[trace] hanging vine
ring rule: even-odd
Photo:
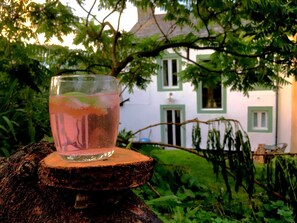
[[[151,125],[130,134],[128,139],[124,140],[126,145],[137,144],[151,144],[166,147],[172,147],[183,150],[207,159],[208,161],[212,163],[214,172],[217,176],[221,174],[225,182],[227,191],[230,199],[232,199],[232,191],[229,183],[228,176],[232,176],[235,181],[235,191],[238,191],[241,186],[248,194],[250,199],[253,195],[254,191],[254,185],[256,184],[266,190],[268,195],[273,199],[279,199],[290,204],[293,208],[297,220],[297,162],[296,157],[292,157],[282,154],[273,159],[274,155],[266,157],[264,167],[265,178],[262,183],[255,179],[255,170],[250,142],[247,134],[237,120],[221,118],[215,120],[204,121],[193,119],[180,123],[170,123],[164,122]],[[131,139],[140,132],[157,126],[170,124],[183,126],[190,123],[194,124],[192,130],[192,144],[194,148],[188,148],[164,143],[148,142],[143,143],[139,142],[132,142]],[[206,148],[202,148],[203,137],[201,137],[207,135],[206,141],[203,145],[206,145]]]
[[[271,198],[275,198],[276,193],[277,191],[277,198],[280,198],[291,205],[297,218],[297,162],[296,157],[282,156],[278,156],[274,159],[269,161],[267,165],[267,170],[271,175],[267,183],[267,191]],[[273,164],[274,161],[274,166]]]
[[[198,152],[202,152],[205,158],[212,163],[214,172],[217,175],[221,173],[225,182],[227,191],[229,195],[229,199],[232,200],[232,194],[228,178],[228,174],[232,174],[235,180],[235,191],[238,191],[240,186],[244,186],[250,198],[253,194],[255,170],[252,157],[251,147],[248,136],[244,131],[238,121],[221,118],[219,119],[211,120],[204,123],[208,125],[208,132],[207,136],[206,149],[201,149],[201,131],[200,122],[196,122],[196,125],[193,126],[192,135],[193,144]]]
[[[197,119],[193,119],[180,123],[170,123],[164,122],[148,126],[137,131],[132,134],[131,138],[140,132],[161,125],[169,125],[169,124],[182,126],[190,123],[194,123],[192,130],[192,143],[195,150],[173,145],[161,143],[151,142],[152,143],[147,142],[144,144],[156,144],[162,146],[174,147],[197,155],[205,158],[212,163],[214,172],[217,175],[222,174],[230,200],[232,199],[232,191],[229,184],[228,175],[231,175],[235,181],[235,192],[241,187],[247,191],[250,198],[253,194],[255,169],[253,162],[251,147],[248,136],[237,120],[231,119],[221,118],[207,121],[202,121]],[[207,135],[206,148],[201,148],[202,138],[202,134],[205,135],[201,128],[201,125],[207,126]],[[126,144],[130,144],[128,141]]]

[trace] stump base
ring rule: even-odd
[[[52,173],[56,171],[61,174],[59,168],[48,167],[44,163],[44,158],[49,154],[53,157],[54,146],[52,143],[40,142],[23,147],[10,157],[6,158],[0,159],[0,222],[8,222],[12,223],[27,222],[33,223],[48,222],[60,222],[75,223],[80,222],[89,223],[93,222],[104,223],[108,222],[131,223],[161,223],[157,216],[150,210],[146,204],[129,189],[125,190],[109,191],[104,190],[100,191],[82,191],[65,189],[52,186],[50,187],[41,182],[38,177],[38,170],[46,170]],[[146,158],[139,163],[145,162],[150,168],[152,159]],[[90,167],[85,168],[72,168],[77,174],[80,170],[93,169]],[[81,179],[80,175],[72,175],[66,171],[67,174],[73,178]],[[115,172],[112,168],[119,168],[115,166],[108,166],[110,174]],[[137,172],[138,168],[131,168],[130,172]],[[121,168],[127,167],[131,164],[121,164]],[[43,159],[43,167],[38,166]],[[46,177],[39,171],[41,177]],[[125,154],[131,154],[132,150]],[[60,177],[59,181],[64,178]],[[115,179],[110,180],[115,182]]]
[[[122,190],[139,186],[147,182],[151,177],[153,166],[153,159],[144,155],[128,149],[115,148],[115,152],[109,159],[89,162],[71,162],[61,159],[57,152],[53,152],[41,161],[39,169],[39,177],[42,183],[49,186],[79,190],[95,191],[108,190]]]

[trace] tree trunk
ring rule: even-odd
[[[75,176],[77,187],[65,187],[69,182],[64,185],[57,181],[50,185],[46,183],[46,179],[62,178],[58,175],[49,175],[55,178],[47,178],[46,171],[42,172],[44,168],[51,172],[54,170],[43,167],[45,158],[55,150],[53,144],[44,142],[40,142],[23,147],[10,157],[0,159],[0,222],[28,222],[32,223],[36,222],[40,223],[61,222],[73,222],[77,223],[92,222],[118,222],[122,223],[129,222],[161,222],[151,210],[130,190],[131,186],[124,186],[120,188],[113,187],[100,190],[100,184],[95,183],[96,186],[94,190],[88,186],[84,187],[80,182],[79,170],[75,170],[76,175],[72,175],[68,173],[68,180]],[[141,185],[140,180],[147,181],[148,177],[141,177],[136,173],[138,177],[135,186]],[[122,171],[116,168],[110,171]],[[100,173],[99,168],[95,172]],[[130,171],[135,167],[132,165]],[[38,172],[39,168],[40,178]]]

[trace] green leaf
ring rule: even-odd
[[[10,131],[13,135],[14,139],[17,140],[16,137],[16,133],[14,129],[14,125],[18,126],[19,125],[15,122],[10,120],[5,116],[2,116],[2,117],[8,126]]]
[[[166,195],[168,196],[163,196],[159,198],[154,199],[147,202],[149,204],[147,205],[162,206],[169,206],[173,205],[176,206],[174,205],[182,203],[180,202],[178,197],[174,195]]]
[[[3,154],[5,157],[9,157],[10,155],[10,154],[9,150],[4,147],[1,147],[0,150]]]
[[[4,132],[8,133],[10,131],[2,125],[0,125],[0,130],[1,128]]]

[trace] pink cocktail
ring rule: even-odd
[[[52,77],[51,92],[49,100],[49,107],[51,127],[56,148],[60,156],[64,159],[72,161],[90,161],[94,160],[105,159],[109,157],[113,154],[116,142],[118,132],[119,116],[119,96],[117,88],[117,80],[109,76],[93,75],[72,75],[68,76],[64,76],[56,77]]]

